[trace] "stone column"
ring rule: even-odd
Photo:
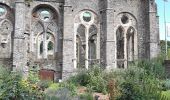
[[[64,4],[64,25],[63,30],[64,28],[63,39],[63,64],[62,75],[62,79],[65,79],[71,76],[74,72],[74,69],[75,71],[73,60],[74,62],[74,18],[71,10],[72,6],[68,5],[67,6],[67,1],[65,6]]]
[[[16,70],[22,70],[25,65],[26,67],[27,59],[26,55],[27,53],[27,46],[26,39],[24,35],[25,29],[25,4],[24,0],[16,0],[15,5],[15,24],[14,43],[13,42],[14,47],[13,52],[13,68],[14,72]]]
[[[113,8],[110,8],[109,5],[110,5],[108,1],[108,7],[106,9],[106,27],[105,25],[106,29],[106,35],[107,33],[106,38],[106,42],[105,40],[106,46],[106,68],[108,69],[112,69],[116,67],[115,64],[115,51],[116,47],[115,44],[114,35],[117,33],[114,33],[114,13]]]
[[[157,14],[155,0],[153,0],[149,2],[149,17],[150,31],[149,37],[150,37],[149,45],[150,47],[149,56],[150,54],[150,59],[157,57],[159,52],[159,46],[158,45],[159,41],[158,36],[159,38],[159,33],[157,27],[157,20],[158,22],[157,18]]]
[[[88,42],[89,38],[89,26],[88,26],[85,31],[85,37],[86,41],[84,42],[86,42],[85,55],[85,68],[88,69],[89,63],[89,57],[88,59],[89,51],[88,53],[89,49],[89,45],[88,44],[89,40]]]

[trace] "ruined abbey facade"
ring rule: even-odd
[[[120,68],[126,68],[128,64],[138,59],[150,59],[156,57],[159,52],[159,18],[157,15],[157,8],[155,0],[0,0],[0,64],[10,68],[13,70],[23,70],[24,66],[37,67],[40,69],[53,70],[54,72],[55,79],[59,79],[67,77],[77,69],[80,68],[85,68],[87,69],[94,64],[98,64],[107,69]]]

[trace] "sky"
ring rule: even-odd
[[[160,40],[164,40],[165,38],[165,32],[164,17],[164,0],[156,0],[156,1],[158,8],[159,23],[160,29]],[[169,23],[170,23],[170,0],[167,0],[169,1],[165,3],[165,14],[166,22]],[[170,36],[169,37],[168,35],[167,40],[170,41]]]

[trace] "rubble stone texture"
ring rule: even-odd
[[[107,69],[122,68],[127,68],[129,64],[138,59],[150,59],[156,57],[159,53],[159,18],[157,14],[157,6],[154,0],[0,0],[0,65],[7,66],[13,70],[23,70],[24,66],[35,67],[42,69],[46,69],[55,71],[55,80],[67,78],[74,73],[77,68],[89,68],[93,65],[98,64]]]

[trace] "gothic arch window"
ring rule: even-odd
[[[137,26],[137,21],[133,14],[126,12],[122,12],[117,15],[117,20],[114,22],[119,26],[116,30],[115,35],[116,40],[116,44],[115,44],[117,48],[116,48],[115,52],[116,56],[116,66],[119,68],[127,68],[130,63],[134,63],[132,62],[138,58],[138,40],[136,28]]]
[[[82,42],[85,43],[85,38],[86,36],[85,35],[86,27],[82,24],[81,23],[77,29],[77,34],[79,35]]]
[[[89,52],[88,50],[89,54],[89,61],[90,59],[93,64],[93,60],[97,59],[96,58],[96,43],[97,45],[96,41],[97,43],[97,38],[96,34],[94,35],[92,35],[89,40]]]
[[[79,35],[77,35],[76,38],[76,50],[77,64],[77,68],[85,68],[85,46],[82,45],[82,43],[81,39]]]
[[[38,58],[43,58],[44,48],[43,35],[43,33],[42,33],[38,35],[37,42],[37,50]]]
[[[117,63],[117,67],[120,68],[124,68],[124,40],[125,42],[124,37],[124,28],[121,26],[117,29],[116,34],[116,38],[117,52],[117,61],[118,59]]]
[[[54,50],[55,46],[54,48],[55,39],[52,33],[48,32],[47,33],[47,39],[46,37],[47,45],[47,55],[54,55]]]
[[[91,25],[89,29],[89,35],[96,34],[97,34],[97,27],[95,25]]]
[[[12,50],[11,45],[12,47],[12,41],[11,43],[12,39],[11,36],[13,29],[12,19],[11,19],[7,17],[10,16],[12,18],[14,17],[11,15],[10,15],[12,12],[9,14],[6,13],[9,12],[10,12],[8,7],[7,7],[4,5],[0,5],[0,17],[1,19],[0,24],[0,28],[1,34],[0,32],[1,38],[0,36],[1,40],[0,38],[1,42],[0,40],[1,47],[5,50],[8,49],[8,51]]]
[[[31,36],[32,40],[37,41],[31,44],[31,50],[37,55],[37,59],[51,59],[51,56],[53,60],[54,59],[56,58],[55,53],[56,52],[58,51],[58,45],[59,41],[58,32],[58,28],[57,24],[58,20],[57,21],[58,15],[55,9],[52,7],[48,5],[46,5],[42,4],[44,5],[39,5],[33,9],[32,14],[33,31]],[[40,51],[40,46],[41,40],[43,44],[41,48],[43,48],[43,52],[41,54]],[[38,34],[41,33],[41,35]],[[35,52],[36,51],[38,52]]]
[[[89,64],[91,66],[92,64],[96,62],[97,56],[97,49],[98,45],[99,45],[97,41],[100,41],[97,39],[98,33],[97,35],[98,30],[97,26],[98,26],[97,16],[94,12],[87,10],[83,11],[82,11],[76,16],[75,21],[76,34],[75,35],[76,41],[74,49],[76,54],[76,63],[78,64],[74,65],[78,67],[78,65],[85,66],[85,68],[88,68]]]
[[[89,65],[92,65],[96,63],[97,48],[97,27],[95,25],[91,25],[89,29],[89,43],[88,41],[89,47],[88,52],[89,56],[88,54],[89,61]]]
[[[85,45],[86,38],[84,37],[86,37],[85,33],[86,29],[84,25],[82,24],[81,23],[77,29],[76,43],[76,47],[77,51],[76,49],[77,53],[77,67],[80,68],[84,68],[85,66],[85,55],[86,51],[85,53],[86,47],[86,43]]]
[[[49,32],[45,33],[41,33],[38,37],[37,41],[38,45],[37,44],[38,48],[37,51],[38,49],[38,58],[41,58],[48,57],[48,55],[54,55],[54,48],[55,48],[54,44],[55,40],[53,34]],[[44,39],[44,36],[46,36],[46,39]]]
[[[51,40],[50,42],[49,40],[48,44],[47,48],[48,46],[48,51],[52,51],[54,48],[54,44]]]
[[[134,61],[134,54],[135,56],[134,51],[134,46],[135,48],[134,44],[134,40],[135,36],[134,38],[135,33],[135,29],[133,27],[129,27],[127,31],[127,55],[128,61],[129,63],[133,61]]]
[[[39,49],[40,55],[43,54],[43,47],[44,49],[43,44],[43,40],[42,42],[41,40]]]
[[[34,10],[32,14],[33,18],[39,20],[47,22],[51,20],[56,19],[57,14],[56,14],[54,10],[49,7],[41,6],[43,7],[38,7]]]

